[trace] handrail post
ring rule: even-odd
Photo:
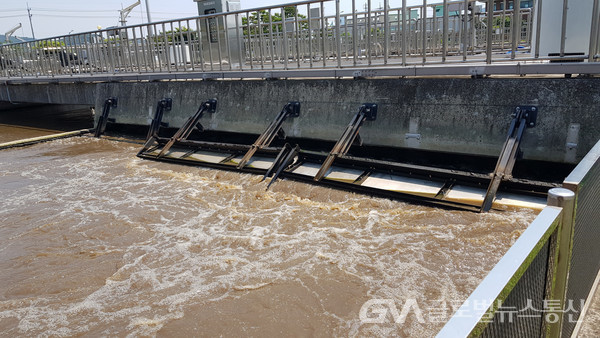
[[[340,13],[340,0],[336,0],[336,22],[335,26],[336,44],[336,51],[337,69],[341,68],[341,47],[342,39],[340,29],[341,22]],[[345,26],[346,25],[346,21],[344,21]]]
[[[468,16],[469,18],[468,10],[468,6],[469,0],[464,0],[463,9],[463,16],[462,29],[463,57],[463,61],[467,61],[467,53],[468,47],[467,49],[468,41]]]
[[[491,65],[492,59],[492,50],[493,28],[493,24],[494,4],[494,0],[488,0],[487,5],[486,3],[487,9],[487,33],[486,56],[486,63]]]
[[[406,62],[407,34],[407,20],[410,20],[410,13],[409,13],[407,18],[407,2],[406,0],[402,0],[402,66],[406,66]]]
[[[521,19],[520,8],[520,0],[514,0],[513,5],[511,25],[512,29],[511,33],[512,35],[511,59],[515,59],[519,44],[521,40],[521,22],[520,17]]]
[[[390,40],[389,17],[388,9],[389,5],[389,0],[384,0],[384,54],[384,64],[388,65],[387,64],[388,62],[389,44]]]
[[[562,15],[561,30],[560,51],[560,56],[563,57],[565,56],[566,36],[567,27],[568,9],[568,0],[563,0],[563,8]]]
[[[542,10],[543,4],[543,0],[537,0],[537,6],[535,9],[535,14],[537,17],[536,23],[535,52],[534,56],[536,59],[539,58],[540,41],[541,31]]]
[[[598,50],[598,37],[600,25],[600,20],[598,17],[600,13],[600,5],[599,0],[594,0],[593,8],[592,13],[592,23],[591,27],[589,49],[588,58],[588,62],[594,62],[595,56]]]
[[[448,28],[449,30],[448,21],[449,17],[448,16],[448,0],[443,0],[443,37],[442,46],[443,50],[442,55],[442,63],[445,63],[448,50]]]
[[[575,207],[576,194],[570,190],[563,188],[553,188],[548,191],[548,206],[554,206],[563,208],[562,217],[557,233],[556,242],[555,264],[549,292],[546,299],[553,301],[549,312],[545,317],[553,320],[546,320],[546,337],[561,337],[564,311],[566,304],[566,293],[568,282],[573,242]]]

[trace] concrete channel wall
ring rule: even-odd
[[[174,127],[178,127],[195,112],[202,100],[218,98],[217,114],[203,117],[202,123],[206,129],[257,134],[261,133],[288,100],[302,102],[301,116],[286,122],[284,128],[289,136],[336,141],[362,102],[379,103],[378,120],[366,122],[360,132],[365,144],[483,155],[497,156],[504,142],[514,108],[519,105],[537,105],[539,110],[538,125],[526,131],[522,147],[524,158],[560,162],[576,162],[588,152],[600,137],[600,78],[490,78],[484,79],[456,78],[412,78],[407,79],[393,79],[269,80],[223,80],[201,81],[115,82],[92,84],[0,85],[0,101],[7,101],[7,94],[15,101],[27,102],[48,100],[52,103],[89,103],[95,105],[97,112],[101,112],[104,99],[111,96],[119,97],[119,107],[111,111],[111,117],[121,124],[147,125],[154,114],[157,101],[166,97],[173,98],[173,109],[165,114],[163,121]]]

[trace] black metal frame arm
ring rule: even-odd
[[[358,113],[352,119],[340,138],[332,149],[314,178],[315,181],[319,181],[324,177],[336,158],[340,156],[344,156],[349,150],[352,145],[357,138],[360,139],[358,133],[365,120],[372,121],[376,119],[378,105],[374,103],[364,103],[360,108]]]
[[[290,102],[285,105],[281,111],[262,134],[261,134],[241,160],[237,167],[239,169],[243,168],[250,160],[256,151],[264,147],[268,147],[277,135],[279,135],[283,138],[285,138],[285,133],[283,132],[282,125],[287,117],[299,117],[300,113],[300,102]]]
[[[501,182],[512,177],[512,173],[516,160],[519,155],[520,151],[519,147],[522,140],[525,129],[535,127],[537,119],[538,108],[534,106],[520,106],[515,108],[507,137],[501,152],[484,200],[480,211],[486,212],[490,210]]]
[[[118,104],[118,99],[115,97],[110,97],[105,100],[102,114],[99,119],[95,130],[94,137],[99,138],[105,131],[108,120],[112,120],[108,118],[111,108],[117,108]]]
[[[216,113],[217,103],[217,99],[211,99],[202,103],[195,114],[186,121],[183,125],[167,143],[158,155],[159,158],[165,155],[175,143],[187,139],[195,129],[201,131],[205,130],[199,122],[205,112],[212,113]]]
[[[146,141],[143,147],[138,153],[138,155],[148,150],[155,141],[159,134],[160,127],[167,127],[169,123],[163,123],[162,120],[165,111],[170,111],[172,108],[172,98],[165,98],[158,101],[156,110],[154,116],[152,120],[147,134]]]

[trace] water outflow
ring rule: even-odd
[[[144,160],[134,157],[141,145],[87,137],[79,137],[0,152],[0,330],[7,335],[150,335],[154,334],[187,335],[324,335],[397,334],[403,336],[435,335],[453,311],[472,291],[536,215],[528,209],[483,214],[435,209],[285,180],[266,191],[260,176]],[[423,312],[425,323],[410,314],[403,323],[365,324],[358,318],[361,307],[369,299],[392,299],[400,308],[407,299],[415,299]],[[444,307],[445,318],[438,317]]]

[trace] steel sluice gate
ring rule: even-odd
[[[217,114],[217,99],[211,99],[203,102],[195,113],[170,137],[160,136],[160,129],[168,125],[162,122],[163,113],[171,109],[173,100],[166,98],[159,101],[147,134],[146,142],[138,154],[140,158],[255,173],[263,175],[263,180],[270,179],[267,189],[279,178],[286,178],[417,203],[479,212],[510,207],[523,207],[541,210],[546,204],[547,191],[558,184],[514,178],[512,172],[516,160],[520,155],[519,146],[527,128],[535,127],[537,118],[537,106],[520,106],[515,108],[506,140],[494,171],[489,174],[405,163],[377,158],[352,156],[350,148],[363,146],[359,132],[364,123],[376,123],[378,107],[376,103],[363,103],[344,130],[330,152],[314,149],[305,149],[287,142],[280,146],[272,146],[275,139],[286,140],[283,124],[287,119],[301,118],[301,102],[291,102],[287,103],[253,144],[217,142],[203,140],[197,136],[203,134],[202,117],[206,114]],[[116,98],[108,98],[105,102],[106,115],[98,126],[97,136],[105,129],[109,108],[116,103]]]

